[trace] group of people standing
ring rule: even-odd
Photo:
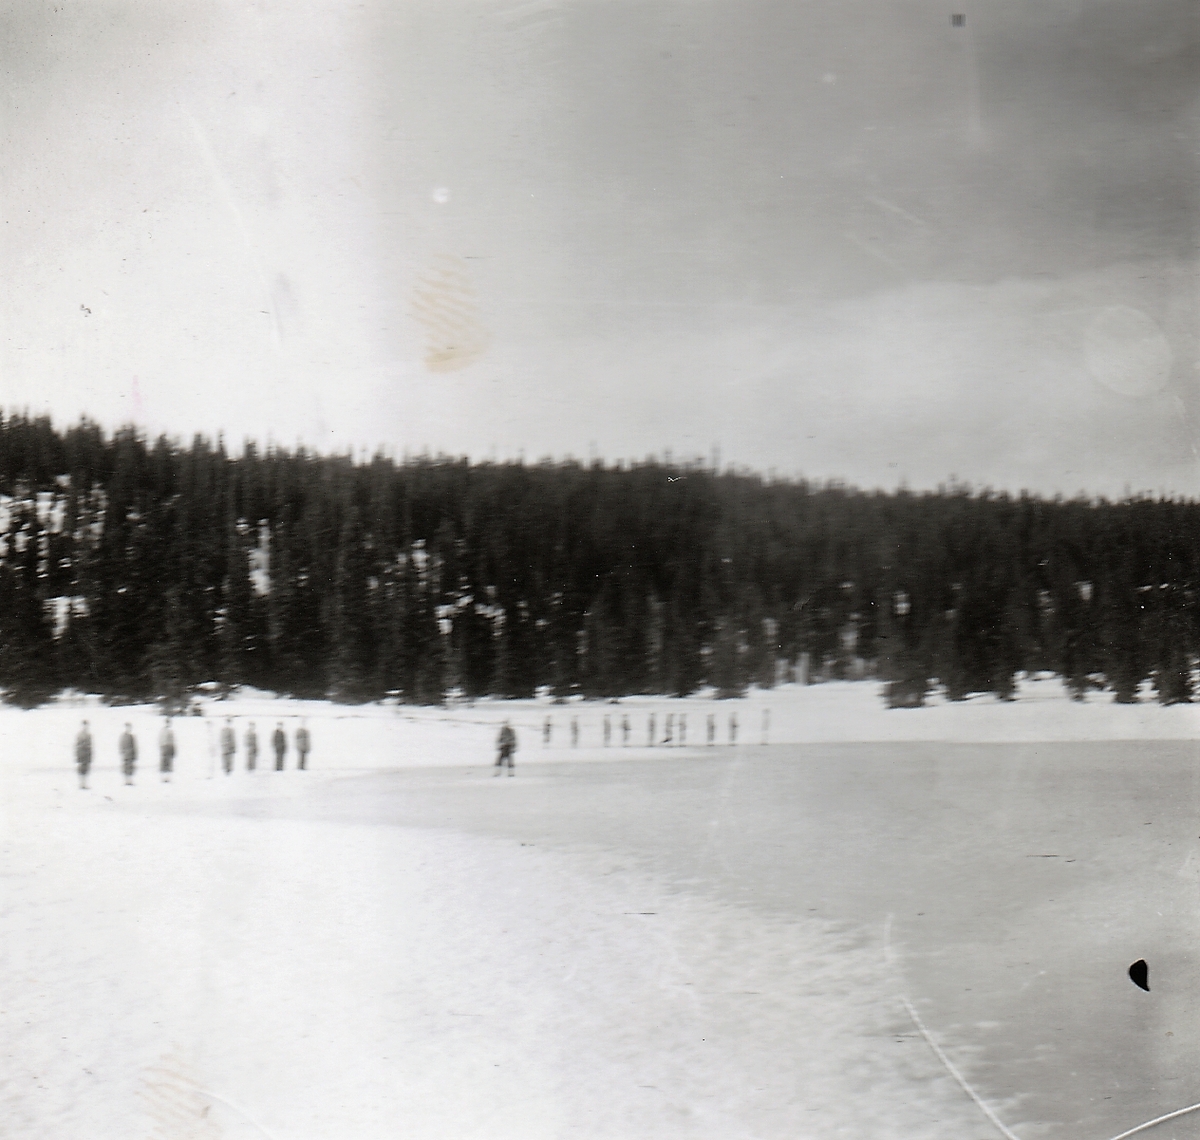
[[[686,713],[666,713],[660,741],[656,713],[650,712],[647,721],[647,745],[686,746],[688,725]],[[505,766],[513,774],[517,737],[510,721],[504,720],[497,739],[497,755],[494,775],[499,775]],[[615,726],[620,729],[622,747],[629,747],[632,731],[630,716],[622,713],[616,726],[611,715],[605,714],[602,719],[602,743],[607,748],[612,742]],[[727,726],[729,745],[737,745],[739,725],[737,711],[729,711]],[[705,741],[708,746],[714,746],[717,736],[717,717],[709,713],[705,723]],[[547,715],[542,722],[542,745],[546,748],[551,746],[553,734],[553,718]],[[580,736],[579,717],[572,715],[569,720],[570,742],[572,748],[579,746]],[[770,709],[762,709],[761,744],[767,745],[770,726]]]
[[[220,734],[220,749],[222,761],[222,768],[226,775],[233,774],[237,744],[232,718],[227,718]],[[274,754],[276,771],[284,771],[288,745],[287,736],[280,721],[269,738]],[[256,725],[252,721],[247,729],[244,740],[245,764],[247,772],[256,771],[259,746]],[[308,728],[303,719],[295,734],[295,746],[297,754],[297,768],[304,771],[307,766],[307,759],[311,746],[311,740]]]
[[[89,721],[83,720],[75,742],[75,759],[81,788],[86,789],[93,762],[94,748]],[[177,747],[172,718],[168,716],[164,720],[159,736],[159,771],[162,782],[169,782],[174,771]],[[125,784],[133,785],[138,760],[138,744],[130,722],[126,722],[118,741],[118,752]],[[232,718],[226,718],[219,737],[222,768],[227,776],[233,773],[237,749],[237,739]],[[285,770],[288,739],[282,722],[278,722],[269,738],[274,754],[276,771]],[[298,769],[305,770],[311,747],[311,735],[303,719],[294,734]],[[245,733],[244,750],[247,772],[254,772],[257,767],[259,742],[255,724],[251,721]]]
[[[686,713],[665,713],[661,740],[657,729],[658,721],[655,713],[651,712],[647,720],[647,746],[687,746],[688,726]],[[632,729],[630,717],[622,713],[618,725],[614,725],[613,718],[606,714],[602,720],[602,743],[607,748],[612,742],[615,728],[619,728],[622,746],[630,746]],[[710,747],[717,742],[717,721],[715,715],[708,713],[705,725],[705,741]],[[739,726],[737,712],[732,710],[728,716],[728,741],[732,746],[737,744]],[[542,724],[542,738],[543,748],[551,745],[554,721],[547,715]],[[571,716],[569,724],[571,747],[578,747],[580,739],[580,728],[578,716]],[[770,723],[770,710],[764,709],[762,715],[762,743],[766,745]]]

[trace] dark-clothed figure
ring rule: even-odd
[[[498,752],[495,767],[494,775],[499,776],[503,766],[507,764],[510,777],[514,774],[514,758],[517,745],[516,735],[509,721],[506,720],[501,729],[497,741]]]
[[[163,782],[169,782],[172,774],[176,748],[175,736],[171,724],[171,718],[167,717],[159,737],[160,759],[160,774]]]
[[[736,744],[738,726],[738,722],[736,713],[731,713],[729,719],[729,740],[730,744]]]
[[[571,743],[572,747],[577,747],[579,739],[579,726],[577,717],[572,717],[570,729],[571,733]]]
[[[542,732],[543,747],[549,747],[551,742],[552,728],[552,720],[548,715],[544,720]]]
[[[92,741],[88,720],[83,720],[75,742],[75,759],[80,781],[81,789],[86,790],[88,786],[88,776],[92,762]]]
[[[126,785],[133,785],[136,767],[137,757],[137,746],[135,737],[133,736],[130,723],[126,723],[122,734],[119,740],[119,750]]]
[[[627,715],[623,715],[621,723],[622,737],[622,746],[628,746],[630,734],[630,723]]]
[[[311,746],[310,734],[306,725],[302,722],[296,733],[295,743],[298,756],[298,767],[301,771],[306,769],[307,759]]]
[[[221,728],[220,742],[222,766],[226,775],[232,774],[236,744],[236,739],[231,718],[227,718],[225,725]]]
[[[247,772],[253,772],[256,770],[258,750],[258,740],[255,725],[252,721],[248,728],[245,739],[246,765]]]
[[[712,713],[707,715],[707,745],[714,745],[716,729],[715,717]]]
[[[277,726],[272,735],[272,742],[275,755],[275,771],[284,771],[287,740],[281,723],[277,723]]]
[[[653,746],[655,742],[656,719],[654,714],[651,714],[648,722],[648,744]]]
[[[665,732],[663,744],[670,746],[673,742],[673,730],[674,714],[667,714],[665,721]]]

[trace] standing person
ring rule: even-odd
[[[578,746],[579,734],[579,729],[578,718],[573,716],[571,720],[571,745],[573,748]]]
[[[119,751],[122,763],[122,768],[125,778],[125,784],[129,786],[133,785],[137,758],[137,747],[136,740],[132,733],[131,724],[127,722],[124,726],[124,730],[119,740]]]
[[[277,726],[272,735],[272,740],[275,757],[275,771],[284,771],[287,741],[281,722],[277,722]]]
[[[673,733],[674,713],[668,713],[665,720],[664,741],[664,745],[670,746],[673,742]]]
[[[81,727],[75,741],[75,756],[81,790],[87,790],[88,786],[87,782],[92,760],[92,738],[90,732],[89,723],[86,719],[81,722]]]
[[[171,717],[167,716],[159,737],[160,757],[160,773],[162,782],[170,782],[176,750],[175,738],[171,723]]]
[[[543,747],[547,748],[551,745],[552,727],[552,721],[550,716],[547,716],[543,723],[542,733]]]
[[[255,723],[250,722],[245,738],[246,768],[249,773],[256,770],[258,750],[258,741]]]
[[[298,767],[301,771],[306,769],[307,758],[311,745],[309,731],[303,718],[300,725],[296,732],[295,743],[298,759]]]
[[[509,776],[514,775],[514,756],[517,745],[516,735],[509,721],[505,720],[500,730],[497,741],[498,752],[495,764],[494,776],[499,776],[503,767],[507,762]]]
[[[685,712],[679,715],[679,740],[680,746],[686,746],[686,737],[687,733],[686,716]]]
[[[736,744],[738,726],[738,722],[736,712],[732,712],[729,718],[729,738],[730,744]]]
[[[715,723],[715,716],[710,713],[707,717],[706,727],[707,743],[710,746],[714,745],[716,728]]]
[[[220,746],[223,769],[226,775],[231,775],[233,768],[234,756],[236,749],[236,740],[232,722],[232,718],[227,718],[220,735]]]
[[[627,747],[629,743],[630,731],[630,724],[628,714],[623,714],[621,726],[622,732],[622,742],[623,746]]]
[[[649,717],[648,726],[648,742],[650,746],[653,746],[655,742],[655,736],[656,720],[655,716],[652,712]]]

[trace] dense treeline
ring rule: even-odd
[[[546,685],[559,694],[687,693],[708,684],[729,695],[785,677],[879,676],[893,704],[919,704],[936,683],[953,699],[978,691],[1009,697],[1020,671],[1049,670],[1062,676],[1075,695],[1099,684],[1129,702],[1147,679],[1165,703],[1190,699],[1197,642],[1196,580],[1200,562],[1200,504],[1140,498],[1118,503],[1050,500],[949,488],[935,493],[875,493],[712,471],[700,465],[475,464],[445,459],[366,461],[249,447],[236,456],[198,436],[189,447],[123,430],[110,437],[88,421],[59,431],[46,419],[0,418],[0,690],[26,704],[66,687],[121,697],[180,696],[197,683],[250,684],[294,694],[436,703],[447,694],[525,696]]]

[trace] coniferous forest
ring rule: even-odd
[[[1197,647],[1200,503],[1140,497],[1118,502],[1053,499],[946,488],[935,493],[875,492],[714,471],[702,464],[471,463],[455,459],[371,460],[247,446],[238,455],[198,436],[188,447],[125,429],[110,436],[89,421],[57,430],[47,418],[0,417],[0,687],[11,702],[32,706],[64,688],[100,693],[111,699],[181,698],[197,684],[250,685],[296,695],[436,704],[449,694],[523,697],[545,687],[559,695],[687,694],[707,685],[728,696],[783,680],[876,676],[893,706],[919,705],[936,685],[954,700],[981,691],[1007,700],[1021,671],[1051,671],[1079,698],[1091,687],[1132,702],[1146,680],[1164,704],[1190,700]]]

